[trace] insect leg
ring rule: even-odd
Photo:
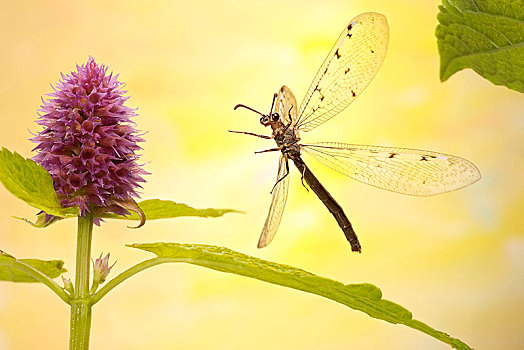
[[[228,132],[235,133],[250,135],[266,139],[272,139],[273,137],[265,135],[257,134],[249,132],[240,131],[236,131],[228,130]]]
[[[285,127],[283,130],[284,133],[291,125],[293,121],[292,122],[292,118],[290,113],[293,108],[293,105],[292,105],[288,112],[288,114],[290,121]]]
[[[270,193],[271,194],[279,182],[283,180],[283,179],[289,175],[289,165],[287,157],[285,160],[286,172],[281,178],[277,180],[277,181],[273,187]]]
[[[305,165],[301,175],[301,182],[304,188],[309,192],[309,190],[305,183],[304,182],[304,177],[306,169]],[[300,158],[298,161],[303,164],[306,165],[305,164]]]
[[[273,148],[261,151],[255,151],[255,154],[269,152],[277,151],[281,151],[282,149],[282,147],[277,147],[279,148]]]
[[[289,147],[295,144],[299,141],[300,141],[300,139],[296,139],[294,140],[290,143],[289,144],[285,144],[286,147]]]

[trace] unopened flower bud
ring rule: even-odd
[[[113,265],[109,266],[109,260],[110,254],[108,253],[103,259],[102,257],[102,253],[93,263],[93,284],[100,284],[104,283],[112,268],[116,262]]]
[[[69,279],[62,276],[61,276],[63,281],[64,287],[65,290],[71,295],[75,294],[74,293],[74,288],[72,283]]]

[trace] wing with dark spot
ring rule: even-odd
[[[423,196],[429,196],[459,189],[480,180],[480,173],[476,166],[467,160],[456,156],[429,151],[413,149],[338,143],[334,142],[324,142],[314,144],[302,145],[302,149],[323,164],[341,173],[358,181],[383,189],[408,195]]]
[[[330,119],[344,109],[359,96],[361,92],[365,89],[376,74],[384,59],[387,50],[388,40],[388,25],[385,15],[369,12],[358,15],[344,29],[314,78],[298,111],[298,121],[295,128],[302,131],[309,131]]]

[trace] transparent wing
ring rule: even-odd
[[[298,108],[296,100],[294,95],[288,87],[284,85],[280,88],[275,104],[274,112],[278,112],[282,119],[284,124],[287,125],[291,122],[291,127],[293,127],[297,120],[297,114]]]
[[[279,226],[285,206],[287,200],[289,184],[289,169],[287,163],[287,158],[282,154],[280,157],[277,177],[276,181],[278,182],[273,189],[273,195],[268,215],[258,242],[258,248],[262,248],[266,246],[271,242],[275,235]]]
[[[302,145],[305,151],[323,164],[339,172],[356,180],[382,189],[405,194],[419,196],[429,196],[459,189],[475,182],[480,179],[480,173],[474,164],[460,157],[429,151],[412,149],[349,144],[330,142],[325,142],[313,144]]]
[[[387,50],[388,40],[388,25],[385,15],[369,12],[361,14],[354,18],[342,32],[317,73],[310,86],[299,109],[296,129],[303,131],[309,131],[330,119],[339,113],[358,97],[374,77],[382,64]]]

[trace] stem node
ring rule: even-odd
[[[75,286],[73,296],[70,301],[71,306],[70,327],[70,350],[89,350],[89,340],[91,321],[91,311],[92,305],[90,297],[89,288],[90,260],[93,223],[93,214],[87,211],[84,216],[78,216],[78,223]]]

